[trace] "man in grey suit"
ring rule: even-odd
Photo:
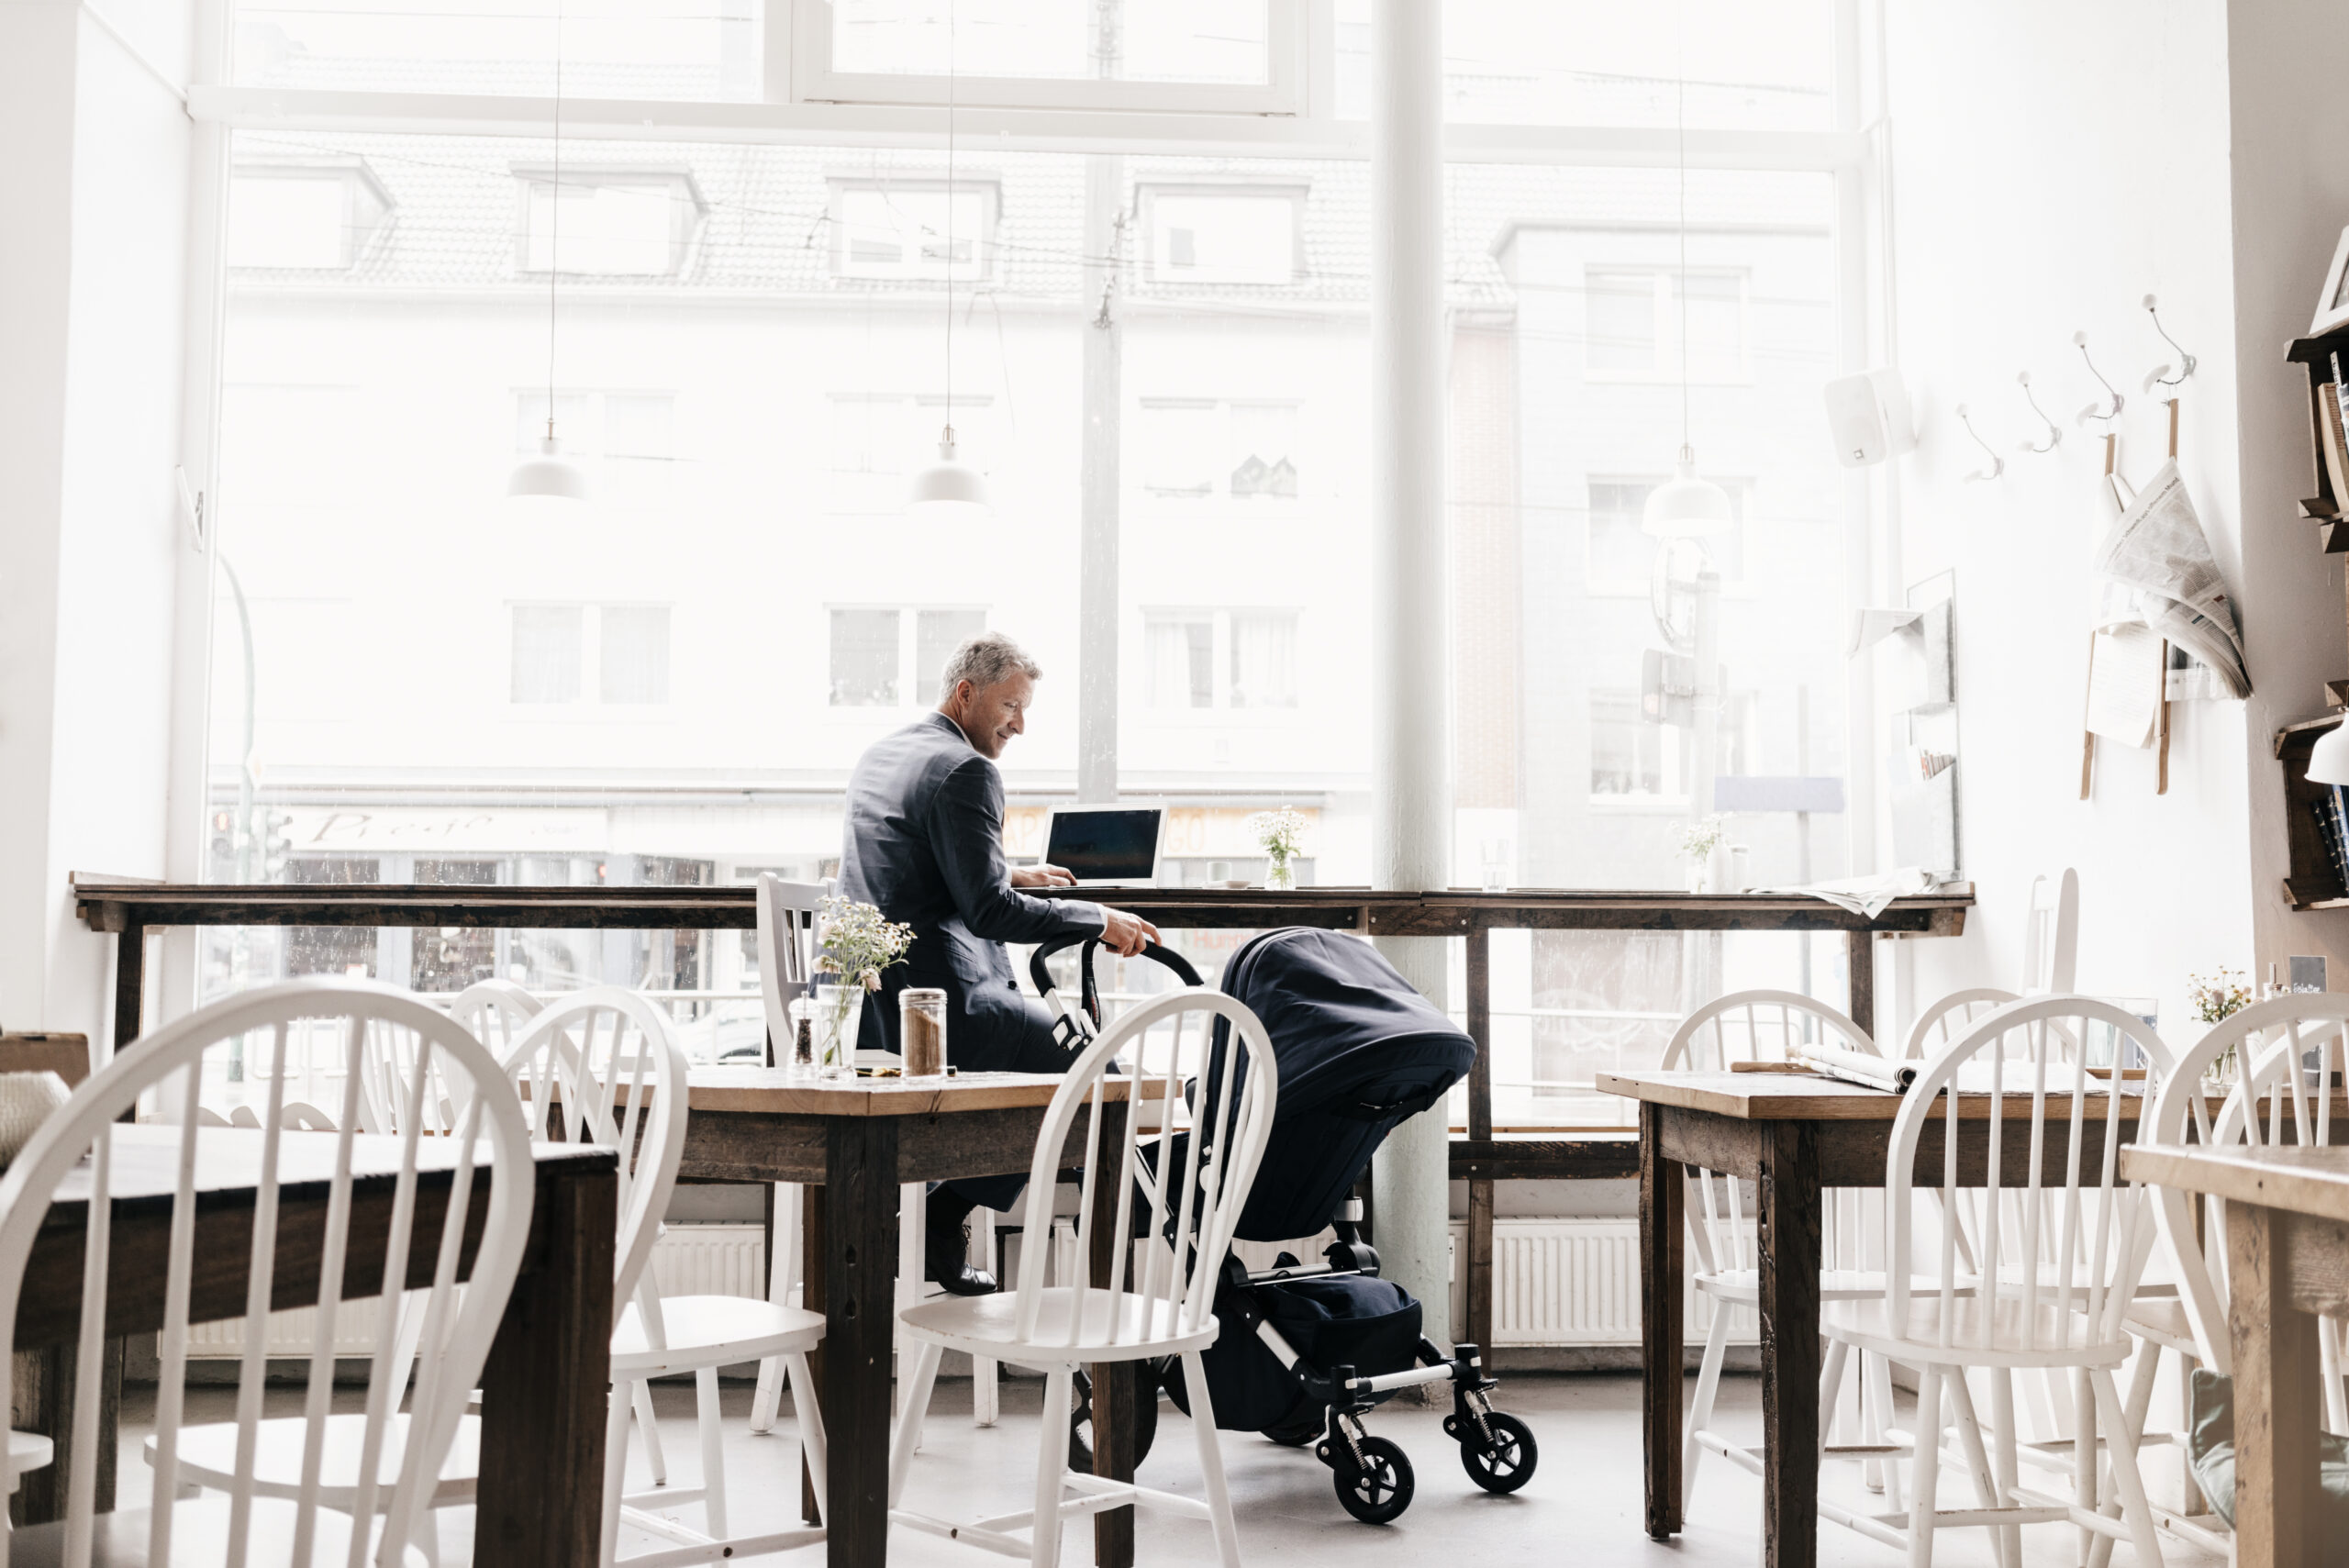
[[[1009,639],[991,632],[966,641],[946,664],[939,709],[874,744],[860,759],[848,787],[840,892],[913,928],[915,938],[905,962],[884,972],[882,991],[868,1003],[865,1034],[898,1050],[898,993],[908,987],[940,987],[947,993],[949,1058],[959,1069],[1063,1073],[1072,1061],[1052,1033],[1052,1020],[1039,1003],[1020,994],[1005,942],[1033,943],[1062,935],[1095,936],[1120,955],[1136,955],[1159,934],[1148,921],[1094,903],[1030,897],[1022,888],[1074,885],[1074,877],[1057,866],[1008,869],[1001,843],[1005,793],[996,762],[1011,738],[1020,734],[1041,668]],[[996,1282],[964,1262],[963,1223],[974,1206],[1008,1210],[1024,1184],[1024,1177],[1005,1176],[946,1184],[930,1195],[926,1240],[927,1274],[954,1294],[986,1294]]]

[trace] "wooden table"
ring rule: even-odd
[[[1063,1081],[1054,1074],[975,1073],[945,1080],[859,1079],[836,1084],[792,1084],[780,1069],[697,1066],[689,1075],[690,1110],[680,1175],[725,1182],[792,1182],[808,1186],[805,1300],[821,1303],[829,1323],[817,1369],[828,1437],[828,1555],[834,1568],[874,1568],[886,1561],[888,1460],[900,1184],[1029,1171],[1047,1107]],[[1094,1369],[1096,1473],[1131,1480],[1134,1381],[1130,1362]],[[1096,1556],[1102,1568],[1130,1568],[1134,1511],[1129,1507],[1096,1514]],[[1095,1190],[1092,1268],[1105,1278],[1113,1240],[1116,1183],[1102,1181]],[[1131,1079],[1108,1079],[1104,1137],[1121,1137]],[[1083,1165],[1089,1117],[1078,1118],[1064,1147],[1063,1169]],[[1144,1081],[1143,1093],[1162,1089],[1163,1081]]]
[[[1824,1188],[1882,1188],[1901,1096],[1803,1073],[1600,1073],[1598,1087],[1639,1100],[1645,1519],[1650,1537],[1662,1540],[1681,1530],[1685,1166],[1694,1166],[1755,1182],[1765,1440],[1764,1560],[1774,1568],[1810,1568],[1817,1559],[1821,1237]],[[1960,1184],[1987,1185],[1988,1095],[1961,1097]],[[1947,1124],[1937,1113],[1920,1137],[1913,1179],[1920,1188],[1942,1184]],[[2010,1116],[2001,1122],[2005,1184],[2028,1184],[2030,1120]],[[2068,1116],[2069,1101],[2050,1099],[2045,1159],[2059,1169],[2070,1141],[2055,1118]],[[2080,1141],[2088,1170],[2101,1158],[2105,1125],[2099,1101]],[[2132,1136],[2136,1117],[2125,1106],[2119,1124]]]
[[[2343,1543],[2323,1539],[2318,1482],[2321,1377],[2315,1314],[2349,1315],[2349,1149],[2283,1146],[2216,1149],[2146,1146],[2123,1150],[2121,1172],[2132,1180],[2218,1195],[2225,1201],[2236,1437],[2235,1548],[2239,1568],[2316,1568],[2343,1562]]]
[[[535,1200],[528,1245],[483,1375],[482,1473],[473,1561],[482,1568],[529,1562],[550,1568],[595,1568],[597,1560],[616,1224],[617,1160],[610,1150],[547,1144],[534,1146]],[[18,1370],[39,1369],[17,1393],[15,1423],[56,1440],[56,1463],[24,1476],[18,1502],[25,1523],[61,1518],[69,1477],[72,1355],[56,1353],[78,1338],[89,1182],[86,1166],[63,1182],[28,1262],[15,1329]],[[107,1328],[110,1337],[161,1329],[180,1130],[150,1123],[115,1129]],[[262,1133],[259,1129],[206,1129],[199,1140],[191,1322],[242,1317]],[[336,1134],[284,1133],[273,1308],[316,1305]],[[363,1240],[386,1233],[400,1160],[398,1138],[360,1135],[354,1141],[350,1249],[342,1288],[346,1300],[381,1295],[384,1251]],[[449,1140],[427,1140],[421,1147],[407,1287],[430,1285],[458,1150]],[[100,1511],[113,1508],[116,1396],[105,1392],[96,1491]],[[468,1274],[487,1207],[488,1171],[478,1172],[462,1268]]]

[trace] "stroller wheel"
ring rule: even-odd
[[[1489,1446],[1479,1440],[1473,1426],[1463,1429],[1465,1438],[1459,1449],[1462,1463],[1471,1480],[1486,1492],[1498,1495],[1514,1492],[1529,1481],[1538,1462],[1538,1447],[1531,1429],[1519,1418],[1494,1411],[1486,1418],[1492,1435]]]
[[[1094,1471],[1092,1383],[1088,1372],[1077,1371],[1072,1378],[1071,1433],[1068,1462],[1071,1472],[1091,1474]],[[1139,1362],[1136,1365],[1136,1420],[1133,1435],[1134,1463],[1137,1467],[1149,1453],[1154,1440],[1158,1417],[1158,1384],[1152,1363]]]
[[[1398,1445],[1384,1438],[1369,1437],[1360,1441],[1364,1468],[1354,1469],[1352,1454],[1341,1444],[1330,1447],[1328,1455],[1335,1472],[1332,1481],[1340,1502],[1352,1516],[1364,1523],[1384,1524],[1400,1516],[1409,1506],[1415,1492],[1415,1477],[1408,1457]]]

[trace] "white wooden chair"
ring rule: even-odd
[[[1829,1346],[1824,1381],[1831,1398],[1853,1349],[1916,1368],[1920,1384],[1907,1510],[1867,1515],[1822,1499],[1820,1514],[1907,1553],[1913,1568],[1927,1568],[1938,1528],[1987,1527],[2003,1568],[2021,1568],[2020,1526],[2055,1521],[2132,1541],[2143,1568],[2158,1568],[2162,1561],[2131,1428],[2112,1374],[2132,1349],[2124,1323],[2154,1234],[2143,1192],[2116,1175],[2123,1079],[2094,1075],[2078,1063],[2076,1042],[2101,1025],[2143,1051],[2156,1084],[2169,1073],[2167,1049],[2140,1020],[2101,1001],[2067,995],[2023,1000],[1993,1013],[1926,1063],[1895,1120],[1886,1181],[1887,1290],[1880,1300],[1831,1302],[1822,1313]],[[2075,1494],[2068,1499],[2021,1486],[2012,1412],[2012,1373],[2028,1369],[2062,1369],[2082,1377],[2104,1433],[2120,1504],[2118,1518],[2096,1507],[2097,1444],[2072,1446]],[[1937,1248],[1920,1247],[1915,1235],[1914,1171],[1920,1141],[1933,1118],[1943,1118],[1945,1150],[1939,1186],[1947,1199]],[[1953,1421],[1977,1494],[1974,1509],[1938,1508],[1943,1432]],[[1960,1185],[1960,1116],[1988,1124],[1986,1185]],[[1997,1406],[1991,1453],[1966,1381],[1971,1369],[1987,1376]],[[1973,1265],[1962,1262],[1952,1216],[1977,1196]],[[2091,1167],[2068,1130],[2096,1118],[2104,1121],[2103,1151]]]
[[[508,980],[491,979],[476,982],[457,994],[449,1005],[450,1017],[471,1031],[502,1062],[521,1030],[544,1008],[545,1004],[518,984]]]
[[[1706,1451],[1715,1452],[1758,1475],[1765,1470],[1762,1451],[1733,1442],[1710,1425],[1734,1312],[1758,1312],[1760,1281],[1753,1221],[1744,1211],[1742,1185],[1735,1178],[1697,1169],[1688,1174],[1686,1209],[1695,1264],[1691,1284],[1710,1307],[1709,1328],[1684,1441],[1684,1507],[1693,1505],[1698,1463]],[[1871,1037],[1845,1014],[1799,993],[1750,989],[1719,997],[1687,1016],[1667,1044],[1661,1064],[1664,1070],[1729,1072],[1736,1062],[1791,1062],[1807,1044],[1878,1054]],[[1865,1267],[1861,1209],[1854,1193],[1826,1194],[1821,1301],[1881,1297],[1885,1288],[1883,1273]],[[1874,1460],[1885,1443],[1893,1407],[1888,1368],[1878,1359],[1868,1358],[1860,1388],[1858,1443],[1828,1443],[1824,1452]],[[1898,1482],[1887,1467],[1880,1479],[1897,1496]]]
[[[231,1542],[247,1540],[252,1562],[277,1564],[425,1562],[411,1540],[429,1527],[425,1509],[487,1354],[524,1251],[534,1193],[528,1129],[511,1083],[480,1043],[426,1003],[372,982],[303,980],[231,996],[144,1038],[84,1083],[17,1158],[0,1184],[0,1385],[4,1400],[17,1297],[31,1245],[61,1183],[86,1159],[95,1212],[103,1213],[110,1194],[113,1126],[146,1089],[181,1076],[182,1147],[168,1259],[155,1424],[153,1508],[147,1516],[94,1513],[97,1372],[108,1285],[104,1224],[91,1227],[72,1435],[74,1480],[63,1522],[17,1533],[25,1560],[106,1562],[231,1562]],[[349,1232],[355,1129],[369,1034],[406,1037],[399,1191],[414,1191],[427,1097],[446,1099],[456,1136],[451,1206],[409,1355],[400,1346],[401,1293],[346,1305],[332,1269],[321,1289],[304,1415],[265,1424],[261,1418],[275,1255],[275,1224],[256,1225],[249,1261],[239,1402],[216,1496],[181,1500],[181,1485],[203,1479],[182,1465],[183,1418],[194,1243],[195,1149],[217,1136],[195,1112],[206,1048],[233,1039],[267,1031],[283,1061],[290,1025],[325,1020],[338,1027],[345,1090],[328,1196],[326,1256],[365,1242]],[[348,1312],[373,1319],[375,1345],[363,1411],[330,1418],[336,1320]],[[273,1216],[286,1118],[283,1074],[276,1074],[262,1118],[257,1214]],[[471,1274],[459,1289],[457,1247],[483,1162],[492,1176],[481,1240]],[[413,1208],[400,1200],[383,1244],[385,1273],[406,1273]],[[321,1473],[344,1453],[352,1494],[338,1507]],[[272,1485],[259,1472],[263,1455],[287,1459],[288,1486]],[[374,1544],[352,1540],[354,1518],[372,1521]],[[263,1442],[262,1427],[283,1429],[291,1445]],[[398,1411],[413,1367],[417,1376],[408,1411]]]
[[[1270,1132],[1277,1090],[1273,1053],[1263,1026],[1242,1003],[1214,992],[1186,988],[1133,1006],[1085,1051],[1054,1096],[1041,1131],[1025,1195],[1023,1237],[1051,1235],[1054,1186],[1078,1115],[1090,1110],[1071,1283],[1046,1286],[1047,1245],[1023,1245],[1016,1290],[999,1295],[930,1299],[898,1314],[901,1335],[922,1348],[891,1450],[890,1520],[1050,1568],[1057,1562],[1063,1520],[1130,1504],[1210,1520],[1222,1568],[1239,1568],[1238,1541],[1200,1353],[1219,1331],[1212,1307],[1216,1281]],[[961,1525],[899,1508],[941,1353],[948,1349],[1046,1371],[1033,1507]],[[1067,1471],[1072,1374],[1082,1364],[1182,1356],[1207,1501]],[[1192,1134],[1177,1138],[1174,1118],[1125,1118],[1125,1135],[1114,1142],[1100,1136],[1105,1078],[1120,1049],[1161,1024],[1207,1040]],[[1108,1276],[1096,1285],[1090,1276],[1095,1195],[1104,1181],[1117,1184],[1113,1238],[1143,1234],[1143,1240],[1112,1247]],[[1177,1048],[1155,1079],[1170,1099],[1182,1094]]]
[[[2021,991],[1987,986],[1959,990],[1921,1009],[1908,1037],[1904,1056],[1914,1060],[1928,1057],[1963,1033],[1969,1024],[2003,1006],[2029,995],[2070,994],[2075,990],[2078,933],[2079,881],[2076,871],[2068,867],[2054,878],[2042,874],[2033,878],[2027,904],[2020,969]]]
[[[716,1486],[715,1518],[723,1526],[723,1462],[711,1466],[718,1434],[714,1368],[749,1356],[727,1355],[698,1380],[706,1486],[620,1497],[629,1409],[652,1430],[651,1400],[641,1373],[626,1378],[625,1347],[642,1352],[648,1297],[651,1320],[667,1322],[649,1278],[650,1259],[674,1183],[686,1120],[685,1059],[660,1005],[625,987],[600,987],[575,993],[536,1013],[511,1044],[501,1066],[521,1086],[531,1137],[634,1151],[633,1162],[623,1161],[618,1205],[614,1299],[627,1303],[614,1343],[616,1391],[607,1437],[605,1550],[610,1562],[621,1505],[629,1523],[662,1535],[694,1532],[643,1513],[639,1505],[706,1503]],[[299,1430],[292,1420],[260,1423],[254,1483],[259,1496],[291,1496],[300,1485]],[[181,1437],[178,1465],[184,1482],[224,1489],[239,1435],[233,1426],[191,1427]],[[350,1510],[359,1507],[357,1432],[347,1415],[328,1418],[328,1450],[318,1483],[324,1506]],[[689,1298],[676,1304],[692,1321],[670,1325],[668,1359],[690,1360],[708,1337],[709,1324],[738,1329],[765,1304],[742,1298],[740,1309],[723,1305],[738,1298]],[[462,1425],[429,1503],[437,1507],[472,1503],[478,1479],[478,1421],[470,1415]],[[401,1319],[399,1356],[418,1321],[412,1313]],[[159,1444],[147,1444],[150,1464],[158,1464]],[[417,1096],[417,1110],[433,1102],[429,1093]]]
[[[782,1067],[790,1060],[793,1029],[788,1011],[790,1002],[808,994],[813,983],[814,929],[818,904],[832,892],[832,883],[788,883],[771,873],[761,873],[755,885],[756,946],[763,1006],[774,1066]],[[802,1187],[796,1184],[774,1184],[773,1254],[769,1259],[769,1302],[796,1306],[802,1231]],[[780,1357],[762,1361],[752,1404],[751,1429],[761,1434],[773,1429],[786,1372]]]
[[[2332,1081],[2349,1068],[2349,994],[2294,994],[2245,1008],[2221,1022],[2182,1055],[2154,1104],[2141,1140],[2154,1143],[2212,1146],[2328,1143],[2332,1133]],[[2128,1325],[2144,1344],[2128,1403],[2130,1418],[2142,1426],[2156,1380],[2155,1366],[2162,1351],[2177,1355],[2181,1374],[2194,1360],[2220,1373],[2231,1373],[2225,1204],[2206,1196],[2199,1234],[2194,1194],[2156,1187],[2154,1215],[2179,1287],[2175,1300],[2135,1303]],[[2349,1431],[2349,1393],[2343,1385],[2343,1321],[2320,1319],[2319,1343],[2328,1430]],[[2232,1535],[2216,1513],[2183,1514],[2155,1505],[2162,1528],[2208,1551],[2230,1554]],[[2204,1074],[2232,1052],[2237,1070],[2218,1115],[2210,1114]]]

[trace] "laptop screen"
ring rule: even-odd
[[[1052,818],[1045,862],[1066,869],[1080,881],[1146,881],[1155,875],[1161,814],[1159,807],[1055,812]]]

